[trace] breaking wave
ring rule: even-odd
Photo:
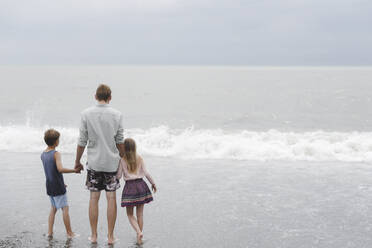
[[[260,132],[244,130],[236,131],[228,131],[220,129],[196,129],[192,128],[182,129],[172,129],[167,126],[159,126],[147,129],[127,129],[124,136],[134,138],[137,142],[139,152],[145,155],[168,157],[175,157],[185,159],[222,159],[245,160],[288,160],[293,161],[297,160],[312,161],[350,161],[361,162],[372,161],[372,132],[327,132],[323,131],[305,132],[282,132],[275,130]],[[9,126],[0,126],[0,150],[14,152],[41,152],[45,147],[43,140],[43,133],[48,127],[40,128],[27,125],[11,125]],[[74,153],[76,148],[78,133],[77,128],[53,127],[60,131],[61,135],[59,150],[64,153]]]

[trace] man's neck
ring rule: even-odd
[[[108,101],[100,100],[102,101],[98,101],[98,104],[108,104],[110,102]]]

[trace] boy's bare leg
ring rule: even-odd
[[[52,237],[53,235],[53,228],[55,217],[57,210],[56,208],[52,206],[50,212],[48,220],[48,237]]]
[[[137,206],[136,207],[136,212],[137,220],[139,227],[142,233],[143,229],[143,218],[144,204],[142,204]]]
[[[117,214],[116,194],[116,192],[106,192],[107,202],[107,212],[108,232],[108,244],[113,244],[115,240],[114,239],[114,230]]]
[[[75,235],[74,234],[71,229],[70,219],[69,212],[69,207],[67,206],[62,208],[63,215],[63,219],[66,230],[67,235],[70,239],[71,238]]]
[[[136,232],[137,234],[137,242],[138,244],[142,244],[142,236],[143,236],[142,232],[139,227],[137,219],[134,217],[133,212],[133,208],[135,207],[126,207],[127,215],[130,223]]]
[[[97,241],[97,233],[98,213],[99,209],[98,205],[100,197],[100,191],[98,192],[92,192],[91,190],[90,194],[89,211],[89,217],[91,229],[91,235],[90,239],[92,243],[96,243]]]

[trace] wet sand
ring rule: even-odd
[[[183,160],[168,158],[145,157],[149,171],[156,180],[159,190],[154,196],[155,201],[145,206],[144,247],[221,247],[300,248],[321,247],[372,247],[372,180],[372,168],[369,164],[357,163],[266,162],[218,160]],[[101,196],[98,245],[91,246],[87,239],[90,233],[88,214],[88,204],[89,194],[84,187],[86,172],[81,175],[65,174],[70,206],[70,213],[73,230],[82,236],[70,241],[66,239],[61,213],[57,213],[54,239],[50,242],[45,236],[50,203],[45,191],[45,181],[39,154],[1,152],[1,173],[0,188],[2,189],[0,207],[1,224],[0,229],[0,247],[106,247],[106,204],[104,192]],[[118,206],[118,217],[115,233],[119,241],[114,247],[136,247],[135,234],[129,225],[124,209]],[[72,167],[74,159],[72,154],[63,154],[63,165]],[[122,186],[117,193],[118,203],[121,195]]]

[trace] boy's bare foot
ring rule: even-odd
[[[47,236],[48,239],[52,239],[53,237],[53,233],[48,233]]]
[[[97,242],[97,236],[93,236],[93,235],[87,238],[89,239],[87,240],[91,241],[92,244],[96,244]]]
[[[141,232],[139,233],[137,233],[137,242],[140,246],[143,242],[142,240],[143,236],[143,233]]]

